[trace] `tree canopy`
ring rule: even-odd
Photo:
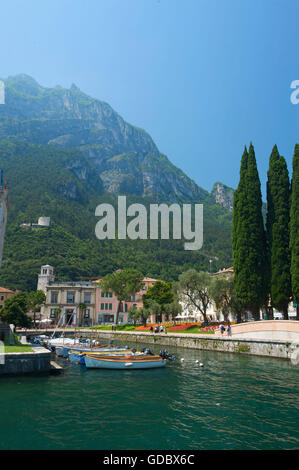
[[[0,311],[0,319],[5,323],[9,324],[13,324],[20,327],[29,327],[31,324],[31,319],[27,316],[28,304],[28,297],[26,293],[17,293],[5,300],[4,307]]]
[[[285,159],[280,156],[276,145],[275,145],[270,156],[267,186],[267,220],[266,222],[269,258],[268,264],[269,268],[269,284],[272,306],[284,313],[284,319],[288,320],[288,306],[290,301],[291,295],[290,258],[290,250],[289,246],[290,242],[289,228],[290,216],[290,186],[288,170]]]
[[[291,273],[292,291],[294,299],[297,305],[297,320],[299,320],[299,144],[296,144],[294,152],[292,165],[293,169],[291,191],[291,199],[290,222],[290,238],[291,260]]]
[[[208,324],[207,315],[207,311],[208,307],[211,302],[210,288],[211,280],[211,276],[206,272],[198,272],[194,269],[190,269],[180,275],[178,283],[176,285],[176,290],[178,297],[187,307],[191,307],[200,311],[204,318],[204,322]]]
[[[262,213],[262,201],[260,183],[253,146],[251,142],[248,153],[245,146],[241,161],[240,178],[239,184],[234,196],[234,207],[232,237],[233,239],[233,255],[234,277],[236,293],[243,303],[246,308],[251,311],[255,319],[259,321],[259,310],[267,301],[267,253],[266,238]]]
[[[118,323],[120,307],[121,302],[127,300],[133,295],[141,290],[143,286],[143,275],[140,271],[133,269],[129,268],[122,270],[118,270],[110,274],[108,274],[102,279],[98,282],[102,290],[102,291],[106,292],[110,291],[114,292],[118,299],[118,305],[115,322],[116,324]]]

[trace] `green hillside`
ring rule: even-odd
[[[229,265],[231,261],[231,212],[215,203],[215,198],[196,184],[159,152],[151,138],[146,132],[128,124],[106,104],[86,96],[75,87],[70,90],[42,88],[32,79],[23,75],[6,79],[7,88],[6,92],[7,104],[0,106],[0,167],[3,168],[9,192],[9,212],[0,279],[0,286],[29,290],[36,288],[37,276],[41,265],[49,263],[54,266],[57,279],[72,280],[79,276],[101,276],[117,268],[130,267],[138,268],[146,275],[167,280],[176,279],[182,271],[191,267],[209,270],[209,259],[213,256],[212,270]],[[204,245],[200,251],[184,251],[183,241],[163,240],[112,240],[98,241],[94,232],[97,219],[94,214],[96,206],[104,201],[116,204],[118,194],[126,194],[128,204],[139,202],[147,206],[152,202],[184,202],[204,204]],[[18,226],[24,222],[36,222],[39,216],[51,216],[50,229],[23,229]]]

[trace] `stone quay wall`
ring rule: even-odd
[[[3,355],[0,350],[0,376],[11,375],[21,375],[29,373],[33,374],[36,373],[46,373],[50,371],[50,366],[51,352],[44,348],[32,346],[33,352],[24,352],[4,353]]]
[[[279,358],[288,359],[294,351],[299,351],[299,341],[291,342],[284,340],[279,340],[275,341],[271,340],[234,338],[228,337],[217,337],[214,335],[199,335],[170,333],[166,334],[154,334],[143,332],[114,332],[101,330],[98,337],[105,341],[113,339],[116,343],[118,341],[127,342],[136,342],[136,345],[140,343],[170,348],[175,347],[233,353],[237,353]]]

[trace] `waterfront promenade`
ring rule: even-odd
[[[81,329],[56,329],[56,333],[63,332],[68,335],[76,333],[86,337],[97,332],[97,336],[105,342],[110,340],[140,344],[147,344],[165,347],[181,347],[183,348],[255,355],[288,359],[299,350],[299,322],[295,321],[259,321],[233,325],[232,330],[232,336],[222,335],[216,330],[216,334],[174,333],[154,333],[139,331],[121,331]],[[52,333],[54,329],[49,330],[26,330],[18,332],[26,335]]]

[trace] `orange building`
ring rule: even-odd
[[[7,289],[3,287],[0,287],[0,309],[2,309],[4,305],[5,300],[15,294],[16,292],[12,290]]]

